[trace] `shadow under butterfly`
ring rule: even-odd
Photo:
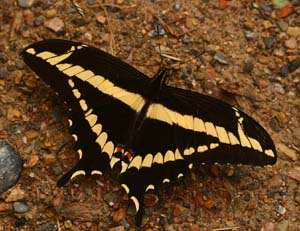
[[[119,59],[93,47],[77,42],[62,40],[45,40],[33,44],[25,48],[21,53],[25,63],[55,91],[68,106],[70,114],[69,119],[70,130],[75,140],[75,147],[79,155],[79,162],[57,182],[57,186],[62,187],[71,179],[79,175],[107,174],[114,167],[119,166],[120,170],[119,178],[121,185],[134,203],[137,212],[136,217],[136,225],[141,226],[143,212],[143,196],[146,191],[157,188],[160,184],[176,180],[181,177],[195,165],[201,163],[267,165],[276,163],[277,156],[274,144],[267,132],[253,119],[238,109],[218,99],[191,91],[168,86],[164,83],[168,75],[167,69],[161,70],[151,79]]]

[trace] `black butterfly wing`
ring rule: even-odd
[[[142,98],[134,93],[144,88],[151,80],[127,64],[112,56],[100,50],[76,42],[61,40],[45,40],[33,44],[24,49],[21,54],[26,64],[32,69],[49,85],[56,91],[69,107],[70,113],[69,120],[71,132],[76,142],[76,149],[79,154],[80,159],[77,165],[59,180],[58,185],[62,187],[69,179],[81,174],[105,174],[110,168],[110,160],[118,144],[126,144],[130,138],[130,131],[138,110],[142,107],[144,103]]]
[[[141,224],[141,210],[139,210],[143,205],[142,197],[145,191],[156,188],[159,184],[172,181],[174,179],[182,177],[188,169],[191,169],[196,163],[224,163],[262,165],[274,164],[276,161],[276,150],[272,140],[265,130],[253,119],[238,109],[220,100],[191,91],[175,88],[168,86],[163,86],[160,90],[159,98],[148,106],[143,119],[140,124],[134,140],[131,145],[137,155],[120,176],[121,182],[138,209],[137,223]]]
[[[224,163],[261,165],[274,164],[276,161],[276,150],[272,140],[264,128],[258,124],[255,120],[236,108],[220,100],[209,96],[186,90],[166,86],[162,91],[159,103],[165,106],[163,108],[168,108],[168,112],[173,111],[177,112],[177,118],[171,120],[179,132],[183,129],[188,132],[181,139],[182,143],[183,155],[187,160],[191,158],[193,161],[209,163]],[[165,122],[161,117],[159,122]],[[186,150],[192,147],[190,151]]]

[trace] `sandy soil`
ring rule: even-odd
[[[85,13],[84,19],[74,9],[70,1],[57,1],[37,0],[29,8],[22,8],[16,1],[2,0],[0,4],[0,138],[8,141],[17,149],[25,163],[20,179],[14,187],[0,196],[0,230],[119,230],[134,230],[134,208],[117,181],[115,176],[85,178],[81,176],[61,189],[56,187],[56,180],[78,160],[71,136],[68,131],[66,108],[58,97],[22,63],[19,53],[21,49],[32,42],[48,38],[63,38],[87,43],[113,54],[149,76],[154,75],[162,63],[173,70],[169,84],[212,95],[232,103],[259,121],[270,132],[278,151],[278,161],[274,166],[260,167],[238,166],[209,166],[195,170],[181,181],[170,186],[164,186],[154,194],[147,195],[143,230],[188,230],[192,231],[217,230],[300,230],[300,164],[299,160],[300,136],[300,69],[285,75],[285,68],[299,56],[300,42],[300,8],[295,6],[292,13],[282,19],[280,10],[266,7],[270,1],[229,1],[226,8],[220,7],[219,1],[181,0],[139,1],[117,0],[101,4],[97,1],[77,1]],[[29,212],[16,214],[12,207],[13,201],[20,201],[28,206]],[[159,40],[152,27],[158,23],[163,26]],[[159,55],[159,44],[162,52],[169,55],[162,60]],[[12,193],[17,196],[11,200]]]

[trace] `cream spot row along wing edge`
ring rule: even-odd
[[[149,78],[129,65],[119,59],[93,47],[77,42],[62,40],[45,40],[33,44],[24,49],[21,54],[26,64],[52,88],[69,107],[69,125],[79,157],[78,163],[58,181],[58,185],[62,186],[70,179],[80,175],[105,174],[116,166],[120,167],[120,182],[134,204],[137,211],[136,220],[138,227],[141,223],[143,211],[143,196],[146,191],[181,177],[196,164],[203,163],[224,163],[262,165],[275,164],[277,156],[275,146],[267,132],[253,119],[238,109],[218,99],[191,91],[172,87],[164,84],[168,74],[167,70],[160,70],[153,78]]]

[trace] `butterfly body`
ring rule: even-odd
[[[105,174],[118,165],[120,166],[120,183],[134,203],[137,211],[136,221],[138,226],[141,224],[143,207],[143,196],[146,191],[157,188],[160,184],[176,180],[181,177],[197,163],[224,163],[261,165],[274,164],[276,160],[276,150],[272,140],[265,130],[253,119],[238,109],[220,100],[191,91],[172,87],[164,84],[168,74],[167,70],[160,70],[153,78],[149,78],[129,65],[116,58],[96,48],[75,42],[63,40],[46,40],[29,45],[21,54],[26,64],[49,85],[68,105],[70,112],[69,120],[71,132],[75,140],[75,147],[79,155],[79,161],[73,168],[58,181],[58,186],[62,186],[77,175],[84,175]]]

